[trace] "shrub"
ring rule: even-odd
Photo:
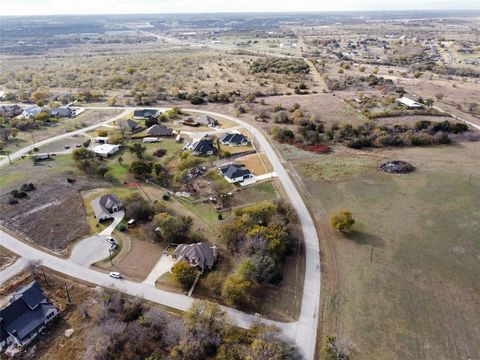
[[[167,151],[168,150],[162,149],[156,149],[158,150],[154,151],[153,155],[157,157],[162,157],[166,155]]]
[[[32,191],[36,189],[34,185],[32,184],[34,183],[29,183],[27,184],[23,184],[20,189],[21,190],[19,191],[26,192]]]
[[[341,232],[350,230],[353,225],[355,222],[352,215],[350,211],[346,210],[343,210],[331,217],[331,224],[333,227]]]
[[[432,138],[430,135],[426,134],[412,134],[410,138],[411,144],[413,146],[421,146],[428,145],[432,144]]]
[[[192,286],[197,274],[196,270],[190,266],[188,262],[184,260],[176,261],[176,264],[172,268],[172,273],[174,280],[182,286],[184,290],[188,290]]]
[[[193,96],[190,100],[191,104],[196,105],[200,105],[204,103],[204,99],[202,97],[198,96]]]
[[[11,205],[18,204],[19,202],[17,199],[13,198],[9,198],[8,200],[8,204]]]
[[[454,124],[452,130],[453,133],[456,134],[463,132],[468,131],[468,126],[467,124],[458,122]]]
[[[166,193],[164,194],[163,194],[162,198],[164,201],[168,201],[170,199],[170,195]]]

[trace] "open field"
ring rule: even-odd
[[[29,192],[25,198],[19,199],[17,204],[9,205],[7,201],[11,194],[2,194],[0,204],[0,223],[6,227],[21,234],[28,240],[40,246],[57,251],[64,251],[72,241],[89,233],[85,209],[81,205],[81,197],[79,191],[83,185],[81,181],[70,184],[64,178],[50,179],[34,183],[36,189]]]
[[[477,156],[480,144],[467,142],[447,147],[414,148],[373,152],[366,155],[338,153],[292,163],[301,174],[308,197],[326,237],[323,243],[324,265],[329,263],[332,256],[336,261],[336,268],[328,268],[323,281],[332,282],[338,276],[338,291],[330,292],[324,283],[323,336],[335,333],[352,341],[358,349],[357,359],[388,358],[408,358],[427,359],[450,358],[475,358],[479,352],[480,320],[478,297],[480,289],[478,260],[480,255],[480,244],[476,240],[480,233],[478,205],[480,201],[480,169]],[[328,220],[331,215],[344,208],[351,210],[356,220],[352,234],[342,235],[330,230]],[[379,172],[375,167],[385,159],[404,159],[418,168],[414,173],[407,175],[392,175]]]

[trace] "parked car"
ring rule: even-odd
[[[112,237],[111,236],[107,236],[106,238],[106,242],[107,240],[110,244],[114,245],[113,244],[117,245],[117,241]]]
[[[109,251],[114,251],[118,246],[115,242],[113,245],[112,243],[109,249]]]
[[[69,145],[65,145],[64,148],[65,149],[70,149],[70,146]]]
[[[110,271],[109,276],[116,279],[122,279],[122,275],[118,272],[111,272]]]
[[[79,148],[83,145],[80,144],[76,144],[76,148]]]

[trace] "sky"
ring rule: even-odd
[[[66,14],[119,14],[152,13],[238,12],[267,12],[296,11],[300,12],[309,11],[348,11],[371,10],[421,10],[480,9],[480,0],[0,0],[0,15],[43,15]]]

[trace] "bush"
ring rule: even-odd
[[[192,267],[190,265],[187,261],[183,260],[179,260],[175,264],[171,269],[174,280],[182,286],[185,291],[189,290],[193,283],[197,275],[197,271]]]
[[[168,201],[170,199],[170,195],[166,193],[164,194],[163,194],[162,198],[164,201]]]
[[[36,189],[34,185],[32,184],[34,183],[29,183],[27,184],[23,184],[20,189],[21,190],[19,191],[26,192],[32,191]]]
[[[75,182],[76,180],[73,178],[67,178],[67,182],[71,184]]]
[[[163,149],[156,149],[158,150],[154,151],[153,155],[160,158],[161,157],[165,156],[167,152],[167,150]]]
[[[410,136],[411,145],[414,146],[420,146],[429,145],[433,143],[432,138],[430,135],[426,134],[414,134]]]
[[[331,217],[331,224],[333,227],[341,232],[350,230],[353,225],[355,222],[352,215],[350,211],[346,210],[343,210]]]
[[[468,125],[464,124],[466,123],[460,123],[458,122],[454,124],[452,130],[453,133],[456,134],[463,132],[468,131]]]
[[[13,197],[14,198],[18,199],[27,197],[27,193],[23,191],[19,191],[15,189],[14,191],[13,189],[10,193]]]
[[[13,198],[9,198],[8,200],[8,204],[11,205],[18,204],[19,202],[17,199]]]
[[[141,195],[137,193],[133,193],[124,200],[126,217],[130,219],[134,219],[139,222],[146,221],[150,220],[154,214],[154,210],[151,204],[144,199]]]
[[[191,104],[196,105],[200,105],[204,103],[204,99],[202,97],[198,96],[193,96],[190,100]]]

